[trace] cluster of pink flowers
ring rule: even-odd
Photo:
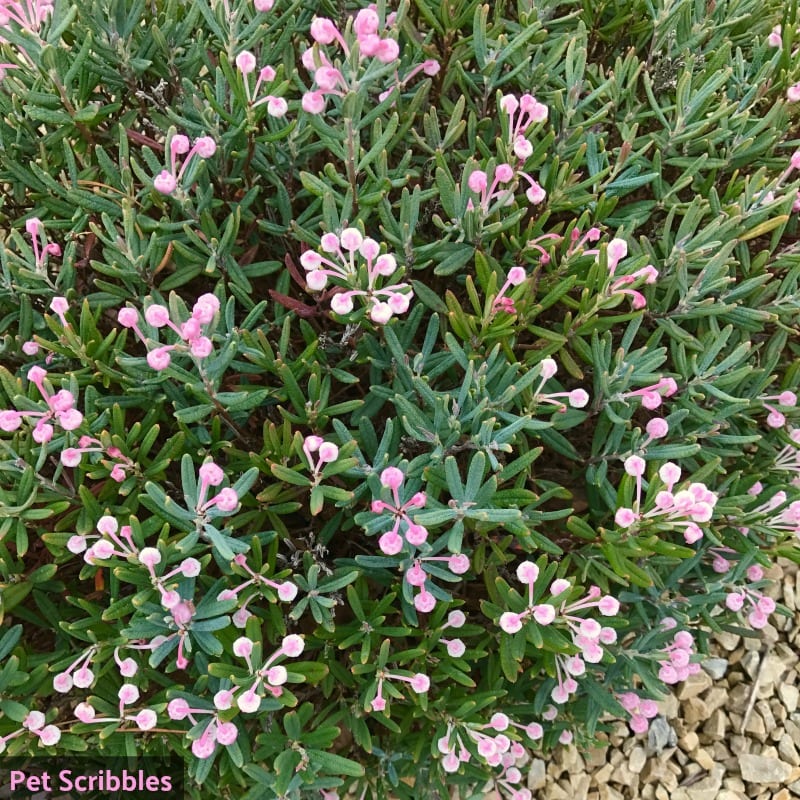
[[[618,638],[615,630],[592,619],[577,616],[577,612],[596,607],[603,616],[614,617],[619,611],[619,602],[610,595],[603,595],[599,586],[592,586],[584,597],[569,604],[565,599],[557,606],[550,603],[533,603],[533,593],[535,584],[539,577],[539,567],[531,561],[523,561],[517,568],[517,578],[528,585],[528,607],[520,613],[506,611],[500,617],[500,627],[507,633],[515,633],[521,630],[524,623],[532,617],[539,625],[549,625],[558,620],[565,624],[572,637],[572,643],[581,651],[571,656],[555,655],[556,685],[550,695],[554,703],[564,704],[578,688],[577,678],[586,673],[586,663],[597,664],[602,660],[604,653],[601,644],[613,644]],[[569,581],[559,577],[550,587],[550,598],[561,596],[572,588]]]
[[[282,685],[288,680],[288,673],[284,666],[274,664],[281,657],[297,658],[304,651],[305,643],[302,637],[295,634],[284,636],[281,646],[256,670],[253,665],[251,658],[254,642],[248,638],[243,636],[238,638],[233,645],[233,654],[246,660],[251,675],[255,675],[255,680],[251,686],[243,691],[236,700],[236,704],[242,712],[251,713],[258,711],[261,703],[261,697],[258,693],[262,687],[274,697],[279,697],[282,693]]]
[[[539,576],[539,566],[533,562],[526,561],[517,566],[517,579],[528,586],[527,608],[521,612],[504,612],[498,622],[503,631],[510,634],[518,633],[531,618],[541,626],[551,625],[556,619],[565,624],[571,635],[573,643],[581,652],[568,657],[559,655],[555,657],[557,684],[550,695],[557,704],[564,704],[579,687],[575,679],[586,672],[586,663],[599,663],[605,654],[601,644],[613,644],[616,640],[616,632],[613,628],[602,625],[593,619],[580,617],[576,614],[596,607],[602,616],[613,617],[619,612],[619,602],[611,595],[603,595],[599,587],[593,585],[584,597],[570,603],[565,599],[558,603],[534,603],[534,588]],[[570,582],[564,579],[556,579],[549,588],[551,599],[561,597],[572,588]]]
[[[741,585],[734,588],[727,594],[725,602],[727,608],[731,611],[738,613],[748,604],[750,609],[747,619],[753,629],[762,629],[767,625],[769,615],[775,611],[777,605],[773,599],[750,587]],[[747,577],[754,582],[762,580],[764,576],[763,568],[758,565],[752,565],[748,568]]]
[[[198,515],[203,516],[209,509],[213,508],[225,513],[230,513],[238,507],[239,497],[236,491],[232,488],[228,487],[221,489],[208,500],[207,496],[209,487],[218,487],[224,480],[224,472],[219,466],[212,462],[202,464],[198,471],[199,478],[198,495],[195,510]]]
[[[414,605],[417,610],[424,613],[429,613],[435,608],[436,602],[435,596],[425,588],[425,584],[430,578],[424,567],[425,563],[436,562],[445,562],[449,570],[456,575],[462,575],[468,571],[470,566],[470,559],[465,554],[452,554],[448,556],[419,556],[414,559],[412,566],[405,571],[404,578],[410,585],[420,590],[414,597]],[[458,649],[458,644],[452,646]]]
[[[92,646],[80,654],[71,665],[54,676],[53,683],[53,688],[60,693],[68,693],[74,686],[81,689],[89,688],[94,681],[95,676],[90,667],[91,662],[98,650],[98,646]]]
[[[256,572],[248,565],[244,554],[236,554],[232,562],[245,571],[251,577],[233,589],[225,589],[217,597],[218,601],[235,600],[242,591],[251,586],[263,585],[268,587],[276,592],[280,600],[284,602],[291,602],[296,597],[298,590],[295,584],[288,580],[280,583],[269,579],[265,576]],[[253,599],[261,596],[260,592],[255,592],[248,597],[240,608],[233,614],[232,619],[235,626],[239,628],[244,628],[251,613],[247,610],[247,606]]]
[[[338,458],[339,454],[339,447],[333,443],[324,441],[321,437],[314,435],[308,435],[304,440],[302,448],[312,472],[315,485],[319,482],[324,465],[335,462]],[[313,454],[317,455],[316,460]]]
[[[406,543],[415,549],[424,546],[428,537],[428,529],[413,521],[409,515],[409,510],[426,506],[427,498],[424,492],[417,492],[403,502],[400,496],[400,491],[405,479],[403,471],[396,467],[388,467],[380,473],[381,486],[391,491],[392,502],[379,499],[372,500],[371,511],[378,514],[389,513],[393,518],[392,528],[380,536],[378,543],[381,550],[385,555],[396,555],[402,551]],[[453,575],[462,575],[470,569],[469,557],[459,552],[443,556],[412,555],[409,566],[404,573],[404,579],[411,586],[419,590],[414,596],[414,607],[422,613],[430,613],[436,606],[436,597],[425,586],[431,579],[430,571],[426,571],[426,564],[443,563]],[[463,625],[463,613],[454,611],[448,624],[454,628]],[[447,647],[463,651],[463,643],[454,639]]]
[[[520,743],[512,741],[504,732],[513,724],[504,712],[495,712],[487,724],[475,723],[466,723],[457,728],[454,722],[449,722],[445,735],[438,739],[437,748],[443,756],[442,766],[446,773],[455,773],[462,763],[470,762],[473,755],[466,743],[474,747],[478,755],[490,766],[503,768],[506,783],[512,785],[520,782],[521,776],[514,766],[516,760],[525,755],[525,749]],[[494,735],[486,731],[494,731]]]
[[[779,453],[776,457],[773,467],[774,470],[781,471],[787,471],[795,475],[791,482],[793,486],[800,488],[800,428],[794,428],[788,431],[790,442]]]
[[[156,711],[152,709],[142,709],[135,713],[128,711],[125,707],[137,703],[140,697],[140,692],[136,685],[129,683],[123,683],[118,692],[119,705],[118,716],[114,717],[97,717],[95,708],[87,701],[79,704],[74,711],[76,719],[86,724],[106,724],[110,722],[123,722],[128,721],[133,722],[138,730],[143,731],[151,730],[156,726],[158,719]]]
[[[0,736],[0,754],[4,753],[8,741],[23,735],[27,732],[34,734],[38,739],[40,744],[44,746],[54,746],[61,740],[61,731],[54,725],[46,725],[46,717],[41,711],[32,710],[27,713],[23,721],[20,728],[4,736]]]
[[[257,61],[255,55],[246,50],[239,53],[235,60],[236,65],[242,75],[246,98],[251,108],[256,108],[266,103],[268,115],[277,118],[284,117],[289,109],[285,98],[268,93],[260,99],[256,99],[262,84],[268,85],[274,81],[276,73],[272,66],[264,66],[259,70],[255,85],[251,90],[249,75],[256,71]]]
[[[676,483],[680,480],[681,470],[675,463],[667,462],[659,469],[658,474],[665,487],[655,495],[654,508],[642,514],[641,507],[642,478],[647,464],[640,456],[630,456],[625,461],[625,471],[630,475],[636,477],[636,497],[633,508],[621,507],[615,513],[615,523],[623,528],[628,528],[637,522],[659,518],[659,527],[664,528],[681,530],[687,544],[692,544],[703,538],[703,532],[697,523],[708,523],[712,517],[718,498],[703,482],[692,482],[686,488],[673,492]]]
[[[10,28],[12,23],[17,24],[21,29],[37,35],[44,21],[53,13],[54,6],[51,0],[27,0],[23,3],[16,0],[1,0],[0,5],[0,28]],[[0,43],[5,43],[6,39],[0,37]],[[0,65],[8,68],[16,65]]]
[[[629,399],[636,398],[641,398],[642,406],[649,410],[654,410],[662,406],[663,398],[671,396],[677,392],[677,382],[671,377],[665,377],[660,379],[657,383],[635,390],[616,394],[609,399],[624,402]]]
[[[628,287],[640,280],[649,285],[654,283],[658,276],[658,272],[652,265],[648,265],[629,274],[615,277],[616,270],[620,261],[627,256],[628,251],[627,242],[620,238],[614,238],[608,243],[606,252],[609,274],[609,281],[604,292],[610,297],[617,295],[629,295],[632,299],[632,306],[634,310],[642,310],[646,305],[646,300],[640,292]]]
[[[113,460],[109,462],[102,460],[104,464],[111,467],[109,477],[119,484],[125,480],[127,470],[135,471],[136,465],[133,460],[123,454],[119,448],[113,446],[105,447],[100,440],[88,435],[80,436],[77,447],[65,448],[60,455],[60,460],[63,465],[69,467],[76,467],[81,462],[83,453],[103,453]]]
[[[378,288],[378,277],[391,278],[398,269],[396,258],[388,253],[380,254],[380,244],[373,239],[363,236],[356,228],[346,228],[340,234],[326,233],[321,237],[320,245],[327,257],[313,250],[306,250],[300,257],[301,264],[306,271],[306,281],[309,289],[316,292],[324,290],[330,278],[346,290],[334,293],[331,299],[331,309],[337,314],[346,315],[353,311],[355,297],[364,298],[370,319],[377,324],[386,324],[394,315],[404,313],[408,310],[413,293],[409,283],[397,283]],[[362,280],[356,254],[365,260],[367,284],[366,289],[361,288]]]
[[[212,353],[213,347],[211,340],[203,332],[203,326],[210,324],[221,306],[217,297],[209,292],[200,296],[194,305],[190,318],[178,326],[171,320],[169,311],[164,305],[152,304],[143,313],[148,324],[157,329],[167,326],[177,333],[183,343],[174,345],[159,345],[150,350],[150,340],[144,335],[139,327],[139,314],[135,309],[128,307],[122,308],[118,313],[118,321],[123,327],[131,329],[148,349],[147,362],[152,369],[159,371],[166,369],[171,361],[170,351],[185,352],[198,359],[204,359]]]
[[[686,680],[690,675],[698,673],[701,669],[701,665],[696,662],[691,662],[691,658],[696,654],[694,638],[688,631],[677,631],[673,638],[673,642],[665,647],[661,653],[666,657],[658,659],[659,667],[659,677],[664,683],[672,685]],[[677,622],[671,617],[666,617],[661,622],[662,629],[670,630],[677,626]]]
[[[765,401],[772,401],[785,409],[794,408],[797,406],[797,396],[795,392],[787,390],[777,395],[766,395],[759,398],[763,403],[764,408],[770,412],[766,421],[768,426],[772,428],[778,428],[783,427],[786,423],[786,415],[773,404]]]
[[[401,79],[397,71],[395,74],[395,85],[385,90],[379,94],[379,101],[383,101],[396,89],[401,90],[417,75],[421,72],[430,77],[437,75],[440,70],[440,63],[433,59],[428,59],[414,67]]]
[[[381,514],[388,511],[394,518],[392,529],[381,536],[378,543],[382,552],[387,555],[397,555],[402,549],[406,541],[415,548],[426,542],[428,535],[427,529],[423,526],[415,523],[408,514],[409,509],[421,508],[425,506],[427,499],[425,493],[419,491],[403,503],[400,498],[400,488],[404,482],[405,476],[401,470],[395,467],[388,467],[381,472],[380,479],[381,485],[391,491],[393,503],[378,499],[372,501],[371,510],[375,513]]]
[[[211,137],[205,136],[197,138],[192,145],[187,135],[175,134],[169,141],[167,146],[170,162],[170,169],[161,171],[154,179],[154,188],[162,194],[171,195],[176,189],[187,169],[196,156],[205,159],[212,157],[216,153],[217,144]],[[185,155],[180,170],[177,171],[177,155]]]
[[[460,638],[449,639],[449,638],[440,637],[438,641],[445,645],[449,656],[456,658],[460,658],[466,652],[466,647]],[[454,610],[449,612],[447,620],[441,627],[442,632],[448,628],[459,629],[466,623],[466,616],[461,610]]]
[[[34,217],[27,220],[25,224],[26,231],[31,237],[31,242],[33,250],[36,270],[43,271],[47,263],[48,256],[53,256],[57,257],[61,255],[61,247],[55,242],[49,242],[42,221],[38,218]],[[0,65],[1,66],[11,66],[9,65]]]
[[[0,411],[0,431],[11,432],[19,429],[24,418],[38,419],[31,434],[35,442],[43,444],[51,441],[55,433],[54,422],[66,431],[73,431],[83,423],[83,414],[75,407],[77,400],[73,393],[65,389],[52,393],[45,383],[47,372],[44,368],[34,365],[28,369],[27,377],[37,388],[48,407],[48,411],[26,411],[6,410]]]
[[[520,177],[526,179],[530,185],[526,192],[527,199],[533,204],[539,204],[546,198],[546,191],[528,174],[519,170],[515,170],[509,163],[501,163],[495,167],[491,184],[485,171],[477,168],[471,172],[467,180],[467,185],[471,191],[479,196],[478,206],[484,216],[489,216],[499,208],[510,205],[514,201],[515,188]],[[473,210],[475,206],[470,198],[467,205],[467,210]]]
[[[416,694],[421,694],[427,692],[430,687],[430,680],[427,675],[420,673],[416,673],[412,675],[402,675],[381,670],[377,674],[377,685],[376,696],[372,699],[371,704],[367,711],[385,711],[386,707],[386,700],[383,696],[383,691],[384,683],[393,680],[408,683]]]
[[[234,693],[230,690],[224,689],[217,692],[213,699],[214,709],[192,708],[184,698],[177,698],[170,701],[167,707],[167,714],[171,720],[180,721],[188,718],[193,727],[198,725],[199,721],[195,715],[207,715],[211,717],[199,737],[193,740],[191,745],[192,753],[198,758],[209,758],[213,754],[217,744],[228,746],[234,743],[238,737],[238,728],[232,721],[221,721],[220,712],[225,712],[233,706]]]
[[[650,699],[643,699],[633,692],[625,692],[616,696],[622,706],[631,716],[629,723],[632,732],[637,733],[644,733],[649,729],[650,720],[658,714],[658,707],[656,702]]]
[[[303,95],[301,104],[307,113],[318,114],[324,112],[327,95],[344,96],[359,78],[363,81],[363,77],[349,72],[344,66],[350,63],[350,44],[332,20],[324,17],[316,17],[312,22],[309,32],[315,43],[302,54],[302,64],[314,76],[314,87]],[[399,44],[389,36],[381,36],[379,32],[381,27],[376,5],[360,10],[353,20],[352,31],[358,47],[359,61],[372,57],[383,66],[397,61],[399,54]],[[336,67],[323,48],[334,43],[341,47],[346,64]],[[384,29],[388,30],[393,26],[396,16],[394,12],[386,16]],[[351,35],[350,42],[354,43]]]
[[[527,276],[523,267],[515,266],[510,269],[506,280],[500,289],[493,302],[493,311],[496,312],[500,311],[511,314],[516,314],[516,309],[515,304],[512,298],[505,296],[506,292],[513,286],[515,287],[521,285],[525,280]]]
[[[773,514],[768,518],[760,523],[774,532],[786,530],[800,537],[800,501],[794,501],[782,508],[789,498],[786,491],[780,490],[765,502],[750,511],[748,516],[755,515]],[[758,481],[747,493],[757,497],[763,490],[763,485]],[[737,529],[745,536],[749,534],[750,528],[746,526],[741,526]],[[782,509],[776,514],[772,513],[777,509]],[[795,458],[799,452],[795,449]],[[726,570],[716,570],[724,572]]]
[[[589,395],[585,390],[580,388],[565,392],[543,394],[542,390],[546,382],[555,375],[558,369],[557,361],[548,357],[539,362],[540,372],[540,383],[534,393],[533,402],[556,405],[561,413],[566,412],[568,406],[560,398],[567,398],[567,403],[574,408],[582,408],[586,406],[589,400]]]

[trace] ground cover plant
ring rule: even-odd
[[[628,720],[633,735],[645,732],[665,689],[697,670],[711,630],[756,634],[783,610],[763,594],[765,570],[779,554],[797,559],[800,522],[800,413],[798,406],[800,36],[797,0],[658,0],[348,3],[300,0],[0,1],[0,750],[7,754],[182,754],[192,795],[243,798],[410,798],[481,795],[487,787],[524,800],[524,754],[573,742],[588,745],[616,719]]]

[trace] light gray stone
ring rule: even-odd
[[[792,774],[792,767],[776,758],[748,754],[744,754],[739,757],[740,770],[743,779],[747,782],[761,784],[785,784]]]

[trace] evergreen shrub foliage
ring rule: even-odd
[[[754,635],[785,611],[765,595],[765,571],[779,554],[797,560],[800,525],[800,413],[797,408],[800,253],[797,244],[800,95],[798,0],[609,0],[602,2],[415,0],[377,4],[300,0],[0,0],[0,750],[11,755],[51,753],[182,754],[193,796],[245,798],[412,798],[481,795],[487,784],[513,800],[525,800],[525,753],[574,742],[586,747],[619,718],[643,734],[666,688],[698,670],[711,630]]]

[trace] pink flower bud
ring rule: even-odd
[[[637,514],[632,509],[623,507],[617,510],[615,516],[615,523],[622,528],[628,528],[637,520]]]
[[[742,593],[732,592],[726,596],[725,602],[728,609],[737,613],[742,608],[745,600],[745,597]]]
[[[184,154],[188,152],[190,148],[190,140],[185,134],[175,134],[170,141],[170,152],[177,154]]]
[[[47,725],[40,733],[40,743],[46,746],[53,746],[59,742],[61,737],[61,731],[54,725]]]
[[[254,645],[253,641],[246,637],[239,637],[234,641],[232,649],[234,654],[239,657],[247,658],[251,655]]]
[[[647,423],[646,428],[648,435],[655,439],[662,438],[668,434],[669,426],[666,420],[661,418],[654,418]]]
[[[62,315],[66,313],[69,308],[69,303],[65,297],[58,296],[54,297],[50,304],[50,309],[58,315]]]
[[[564,579],[557,579],[550,585],[550,592],[552,596],[557,596],[561,594],[571,588],[571,584],[568,580]]]
[[[139,554],[139,561],[144,565],[151,568],[160,563],[162,559],[160,552],[155,547],[144,547]]]
[[[81,451],[75,448],[67,448],[60,453],[60,461],[64,466],[74,468],[80,463],[82,456]]]
[[[237,705],[242,712],[247,713],[254,713],[259,709],[261,702],[261,698],[251,690],[248,690],[237,699]]]
[[[452,610],[448,615],[447,626],[458,629],[464,625],[466,621],[466,617],[462,611],[458,610]]]
[[[191,622],[194,615],[194,609],[191,603],[184,601],[179,603],[170,609],[174,622],[179,626],[184,626]]]
[[[288,111],[288,103],[284,98],[272,95],[266,95],[267,105],[267,113],[274,118],[281,118],[285,116]]]
[[[92,546],[93,558],[102,560],[106,560],[110,558],[114,555],[114,547],[110,542],[101,539]]]
[[[612,596],[607,595],[602,597],[598,603],[598,608],[603,616],[614,616],[618,613],[620,606],[619,602]]]
[[[569,392],[568,399],[570,405],[574,408],[583,408],[589,403],[589,395],[585,390],[578,388],[580,389],[575,389]]]
[[[22,723],[23,728],[25,728],[31,731],[37,731],[43,728],[46,720],[45,716],[41,711],[34,710],[29,711]]]
[[[379,18],[377,13],[371,8],[367,8],[359,11],[355,19],[353,28],[358,38],[368,35],[374,34],[378,31],[379,23]]]
[[[374,56],[383,64],[388,64],[396,60],[399,56],[400,49],[398,43],[392,39],[382,39],[379,44]]]
[[[285,602],[291,602],[296,596],[298,592],[297,586],[289,581],[285,581],[279,585],[277,592],[280,599]]]
[[[393,467],[388,467],[380,473],[380,482],[385,487],[396,491],[402,485],[404,478],[404,473],[399,468]]]
[[[519,581],[523,583],[533,584],[537,580],[539,573],[539,568],[534,562],[524,561],[517,567],[516,574]]]
[[[77,705],[74,710],[74,715],[80,722],[87,723],[91,723],[96,715],[95,709],[87,702],[82,702]]]
[[[408,525],[405,535],[408,542],[415,546],[420,546],[428,539],[428,531],[424,526],[414,523]]]
[[[319,114],[323,112],[325,107],[325,97],[320,91],[311,91],[303,94],[301,101],[301,108],[308,113],[315,114]]]
[[[143,731],[146,731],[154,728],[157,723],[157,716],[156,712],[150,709],[146,709],[141,711],[135,716],[134,721],[138,728]]]
[[[381,536],[378,541],[379,548],[385,555],[395,555],[400,552],[403,546],[403,538],[393,531],[389,531]]]
[[[170,317],[168,309],[164,306],[156,304],[148,307],[145,311],[144,315],[147,322],[154,327],[160,328],[168,324]]]
[[[190,707],[187,701],[181,698],[177,698],[171,701],[170,701],[167,707],[167,712],[170,719],[178,721],[185,719],[190,712]]]
[[[175,190],[177,186],[177,180],[171,173],[166,170],[162,170],[154,179],[154,188],[160,193],[166,195],[171,195]]]
[[[499,622],[500,626],[506,633],[513,634],[522,629],[522,619],[519,614],[511,612],[506,612],[501,615]]]
[[[482,170],[474,170],[469,176],[467,183],[469,188],[474,192],[479,193],[483,191],[487,188],[488,181],[486,172]]]
[[[545,626],[550,624],[555,619],[556,611],[552,605],[546,604],[540,604],[535,607],[533,614],[534,619],[541,625]]]
[[[508,274],[508,280],[513,286],[517,286],[524,282],[527,276],[523,267],[512,267]]]
[[[629,475],[638,477],[642,476],[646,468],[646,462],[641,457],[634,455],[625,459],[624,466],[625,472]]]
[[[233,744],[236,740],[238,736],[238,730],[236,726],[233,722],[222,722],[217,729],[217,740],[221,745],[226,746]]]
[[[659,469],[658,473],[661,480],[669,486],[673,486],[681,478],[681,470],[677,465],[671,462],[667,462]]]
[[[427,675],[420,673],[415,674],[410,682],[412,689],[417,693],[423,693],[428,691],[430,687],[430,680]]]
[[[466,647],[461,639],[454,639],[452,640],[448,640],[446,644],[446,648],[449,655],[454,658],[460,658],[466,652]]]
[[[415,608],[422,613],[430,613],[435,608],[436,600],[433,594],[423,589],[422,591],[415,596],[414,601]]]
[[[171,348],[170,346],[164,346],[155,349],[149,352],[146,358],[148,365],[153,369],[157,371],[161,371],[167,368],[171,362],[171,358],[169,352]]]
[[[339,452],[339,448],[334,443],[324,442],[319,449],[319,458],[322,463],[332,463],[338,458]]]
[[[316,17],[312,22],[310,28],[310,34],[314,41],[320,44],[326,45],[331,43],[337,38],[338,30],[333,22],[329,19],[322,17]]]
[[[61,693],[65,693],[69,692],[73,685],[72,676],[65,672],[55,675],[53,681],[53,686],[55,690]]]
[[[207,137],[199,137],[194,144],[196,152],[201,158],[210,158],[215,154],[217,147],[216,143],[211,137],[205,136]]]
[[[470,560],[465,554],[455,554],[449,557],[448,564],[450,571],[457,575],[465,574],[470,568]]]
[[[130,328],[134,327],[138,322],[138,314],[135,309],[126,307],[119,310],[117,317],[118,321],[123,327]]]
[[[180,565],[181,573],[186,577],[190,578],[195,577],[200,574],[201,568],[201,563],[195,558],[190,557],[183,560]]]
[[[134,677],[138,671],[138,666],[136,662],[133,658],[126,658],[118,665],[120,674],[124,677]]]
[[[283,638],[281,648],[286,655],[293,658],[298,657],[304,651],[305,645],[303,638],[300,635],[292,634]]]
[[[133,684],[126,683],[122,685],[118,692],[118,696],[121,702],[125,705],[130,705],[134,703],[139,699],[140,695],[138,688]]]
[[[242,51],[235,57],[235,63],[238,69],[245,75],[249,74],[255,70],[256,66],[256,58],[250,51]]]
[[[235,490],[231,488],[224,488],[216,496],[216,507],[223,512],[229,512],[235,510],[239,504],[239,497]]]
[[[397,262],[395,256],[387,253],[379,256],[376,260],[374,267],[374,271],[378,274],[387,277],[393,275],[397,268]]]

